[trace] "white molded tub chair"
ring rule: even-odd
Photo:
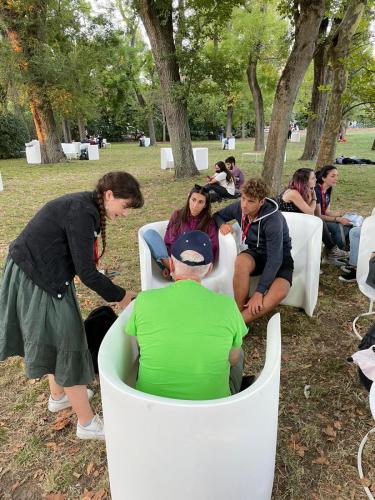
[[[219,232],[219,256],[218,261],[211,272],[202,282],[208,289],[221,293],[233,296],[233,282],[234,264],[237,253],[235,241],[231,234],[224,236]],[[152,258],[149,248],[143,237],[144,232],[149,229],[155,229],[163,238],[165,233],[168,221],[159,221],[142,226],[138,232],[141,279],[141,286],[142,290],[165,287],[171,283],[162,276],[159,268]]]
[[[308,316],[312,316],[317,303],[319,287],[321,246],[323,225],[321,219],[315,216],[297,213],[282,212],[287,222],[292,243],[292,256],[294,261],[293,284],[287,296],[280,304],[301,308],[304,309]],[[250,289],[252,294],[260,278],[252,277]]]
[[[364,220],[362,225],[359,246],[356,277],[359,289],[370,301],[368,312],[360,314],[353,320],[353,330],[356,336],[361,339],[362,338],[357,329],[356,325],[358,320],[362,317],[370,316],[375,314],[375,312],[373,308],[375,299],[375,289],[366,283],[366,281],[369,271],[369,262],[371,255],[375,250],[375,213]]]
[[[138,366],[137,356],[138,352],[133,338],[124,334],[124,327],[130,315],[132,304],[119,317],[105,336],[99,351],[99,367],[111,495],[113,500],[267,500],[271,498],[274,474],[277,434],[281,345],[280,314],[274,315],[268,323],[266,359],[264,368],[255,383],[243,392],[230,397],[209,401],[189,401],[169,399],[143,393],[133,389]]]

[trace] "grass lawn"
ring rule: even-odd
[[[358,290],[356,284],[343,284],[338,280],[339,270],[323,265],[318,302],[313,319],[293,308],[281,307],[283,344],[278,445],[273,499],[319,499],[328,500],[364,498],[356,467],[356,455],[361,438],[373,426],[365,390],[361,388],[354,368],[345,359],[355,351],[358,343],[351,331],[351,321],[359,312],[367,309],[368,303]],[[27,380],[24,375],[22,358],[8,360],[0,364],[0,497],[16,499],[49,499],[106,498],[110,496],[106,464],[105,445],[101,442],[82,442],[75,438],[75,419],[69,411],[54,415],[47,411],[48,390],[46,380]],[[5,189],[0,195],[0,263],[4,262],[9,242],[14,239],[32,216],[45,202],[64,193],[91,189],[102,174],[110,170],[125,169],[137,177],[141,184],[146,202],[142,209],[133,211],[127,218],[109,223],[107,253],[101,264],[121,273],[115,281],[126,288],[140,290],[137,231],[140,226],[151,221],[167,219],[172,210],[183,205],[189,190],[194,182],[204,183],[207,171],[198,178],[175,182],[171,171],[160,171],[160,145],[150,148],[140,148],[135,144],[113,144],[111,148],[101,151],[101,159],[95,162],[79,161],[47,166],[28,166],[25,159],[0,161],[0,169]],[[375,166],[345,166],[339,166],[340,180],[332,198],[332,208],[358,212],[367,217],[375,205]],[[245,339],[246,373],[255,373],[260,370],[264,359],[266,317],[252,325],[252,334]],[[348,142],[338,145],[337,154],[375,159],[375,152],[371,150],[375,129],[348,131]],[[238,164],[248,176],[260,174],[261,163],[241,153],[253,150],[253,142],[238,140],[234,151]],[[286,184],[291,174],[301,166],[313,166],[312,162],[298,162],[303,147],[302,143],[288,143],[284,180]],[[375,484],[375,467],[371,459],[375,452],[375,434],[369,438],[364,454],[364,468],[369,484]],[[84,315],[104,301],[80,284],[78,294]],[[198,142],[194,146],[208,146],[210,165],[234,153],[221,150],[218,142]],[[93,404],[97,411],[101,411],[99,388],[96,382]],[[304,394],[305,385],[311,385],[311,395],[307,400]]]

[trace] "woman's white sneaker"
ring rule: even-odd
[[[71,404],[66,394],[65,394],[58,400],[54,400],[50,394],[48,404],[48,409],[49,411],[54,413],[65,409],[71,407]],[[91,389],[87,389],[87,393],[89,401],[91,399],[94,393]]]
[[[86,440],[92,439],[103,440],[105,439],[104,430],[104,426],[103,422],[99,416],[95,415],[91,421],[89,425],[84,426],[78,423],[77,424],[77,429],[76,434],[78,438]]]

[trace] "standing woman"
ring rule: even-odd
[[[351,221],[343,217],[341,212],[331,210],[330,204],[332,189],[338,182],[338,172],[336,167],[332,165],[327,165],[317,172],[317,184],[315,189],[317,200],[315,214],[323,220],[323,241],[326,247],[326,258],[329,263],[336,264],[336,259],[344,258],[348,258],[348,252],[344,251],[346,244],[346,240],[351,227]],[[331,243],[327,246],[326,241]]]
[[[75,292],[74,276],[78,275],[82,282],[109,302],[115,302],[122,308],[126,307],[135,294],[116,285],[97,270],[96,265],[106,248],[106,220],[126,216],[130,208],[139,208],[144,204],[138,181],[127,172],[111,172],[100,178],[94,191],[68,194],[48,202],[30,221],[21,233],[10,245],[0,291],[0,361],[15,355],[24,356],[27,376],[31,378],[39,378],[48,373],[50,392],[48,409],[53,412],[72,406],[78,417],[77,436],[82,439],[104,439],[104,430],[102,420],[93,413],[89,402],[92,392],[85,387],[94,379],[94,371],[87,345],[84,327]],[[97,237],[100,232],[102,240],[102,251],[100,257],[98,252]]]
[[[205,187],[210,189],[214,191],[221,198],[232,198],[235,193],[235,186],[234,179],[232,174],[227,168],[223,161],[218,161],[220,162],[215,163],[215,175],[207,177],[208,183]]]

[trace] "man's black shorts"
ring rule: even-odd
[[[276,278],[282,278],[288,281],[292,287],[292,278],[294,267],[294,263],[293,259],[290,254],[286,256],[284,256],[283,261],[276,275]],[[256,251],[247,249],[240,253],[250,255],[254,260],[256,265],[255,270],[250,274],[253,276],[257,276],[262,274],[266,263],[266,256],[258,253]]]

